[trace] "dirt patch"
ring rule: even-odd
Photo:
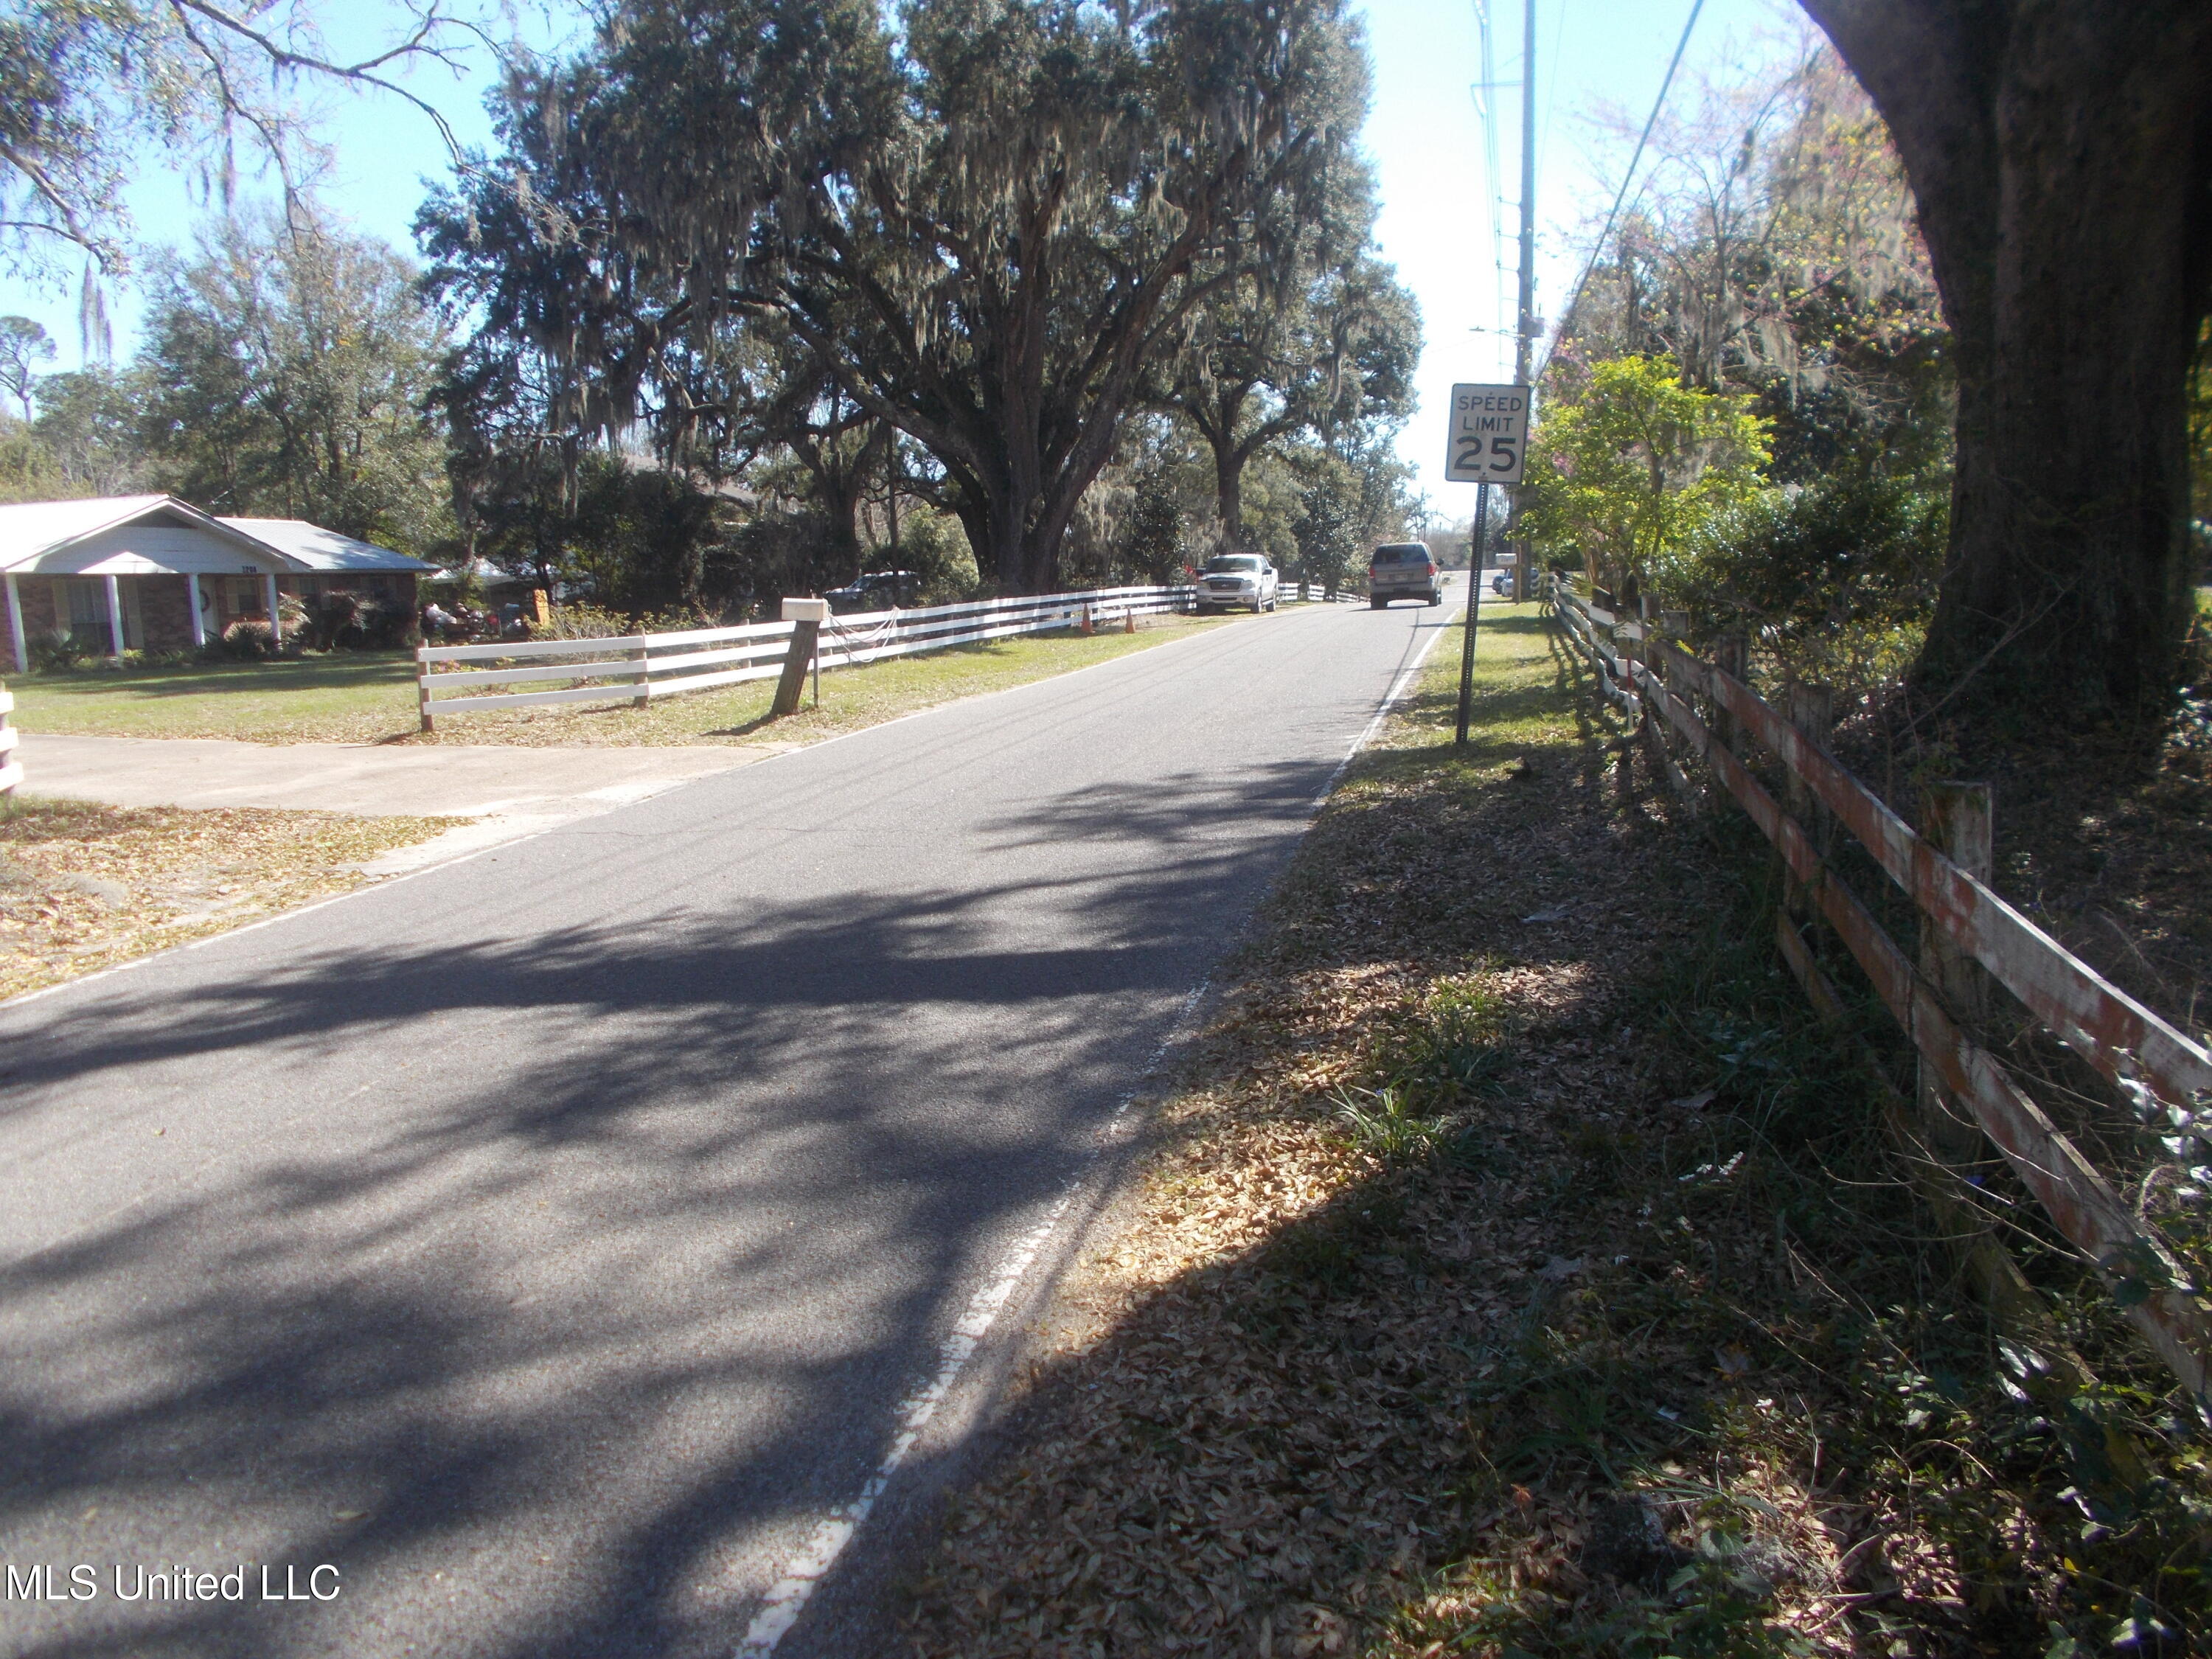
[[[467,821],[444,817],[363,817],[316,811],[245,809],[118,808],[79,801],[28,799],[0,802],[0,998],[15,995],[356,887],[368,880],[356,866],[380,854],[429,838]]]

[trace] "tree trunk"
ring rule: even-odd
[[[1246,458],[1233,441],[1212,442],[1217,483],[1217,513],[1221,520],[1224,551],[1244,551],[1246,538],[1242,514],[1241,480]]]
[[[1249,385],[1233,384],[1219,386],[1212,405],[1205,410],[1205,418],[1194,422],[1212,451],[1216,472],[1217,514],[1222,524],[1222,550],[1234,552],[1245,550],[1245,529],[1242,515],[1242,474],[1251,451],[1238,443],[1236,431],[1243,407],[1252,391]]]
[[[1883,113],[1907,170],[1954,340],[1960,394],[1949,565],[1914,681],[1923,690],[1947,696],[1971,682],[1976,702],[2142,714],[2172,693],[2190,615],[2185,392],[2212,283],[2212,5],[2188,0],[1802,0]]]

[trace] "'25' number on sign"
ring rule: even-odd
[[[1517,437],[1507,434],[1489,436],[1486,470],[1494,472],[1511,472],[1516,465]],[[1453,464],[1455,470],[1485,470],[1485,441],[1482,434],[1463,434],[1458,439],[1459,451]]]

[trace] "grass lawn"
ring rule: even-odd
[[[1066,634],[1014,638],[829,672],[822,678],[823,702],[781,721],[769,720],[774,680],[657,701],[646,709],[566,706],[441,717],[439,732],[419,733],[413,659],[408,653],[344,653],[297,663],[210,665],[141,672],[37,674],[12,678],[18,726],[33,732],[301,743],[507,744],[539,746],[685,744],[770,740],[803,744],[945,702],[1066,672],[1224,624],[1224,620],[1175,617],[1146,619],[1136,634],[1103,633],[1087,639]]]
[[[465,820],[404,817],[365,817],[307,811],[125,809],[72,800],[0,798],[0,998],[15,995],[354,888],[366,881],[357,866],[389,850],[427,839]]]

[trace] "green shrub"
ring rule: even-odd
[[[1668,599],[1690,611],[1693,631],[1700,637],[1747,629],[1796,678],[1849,690],[1865,689],[1896,678],[1917,654],[1934,603],[1948,544],[1948,495],[1907,480],[1858,473],[1836,474],[1801,488],[1771,490],[1721,516],[1698,538],[1679,592]]]
[[[229,624],[222,633],[220,647],[222,656],[234,660],[266,660],[276,656],[277,650],[269,623],[259,619],[242,618]]]
[[[956,518],[928,508],[909,508],[902,519],[897,567],[914,571],[919,579],[919,603],[925,605],[962,602],[976,597],[981,585],[977,566],[965,532]],[[886,548],[878,556],[887,562],[892,556]]]
[[[64,672],[73,671],[88,660],[91,653],[72,633],[56,629],[35,635],[27,641],[31,666],[37,672]]]

